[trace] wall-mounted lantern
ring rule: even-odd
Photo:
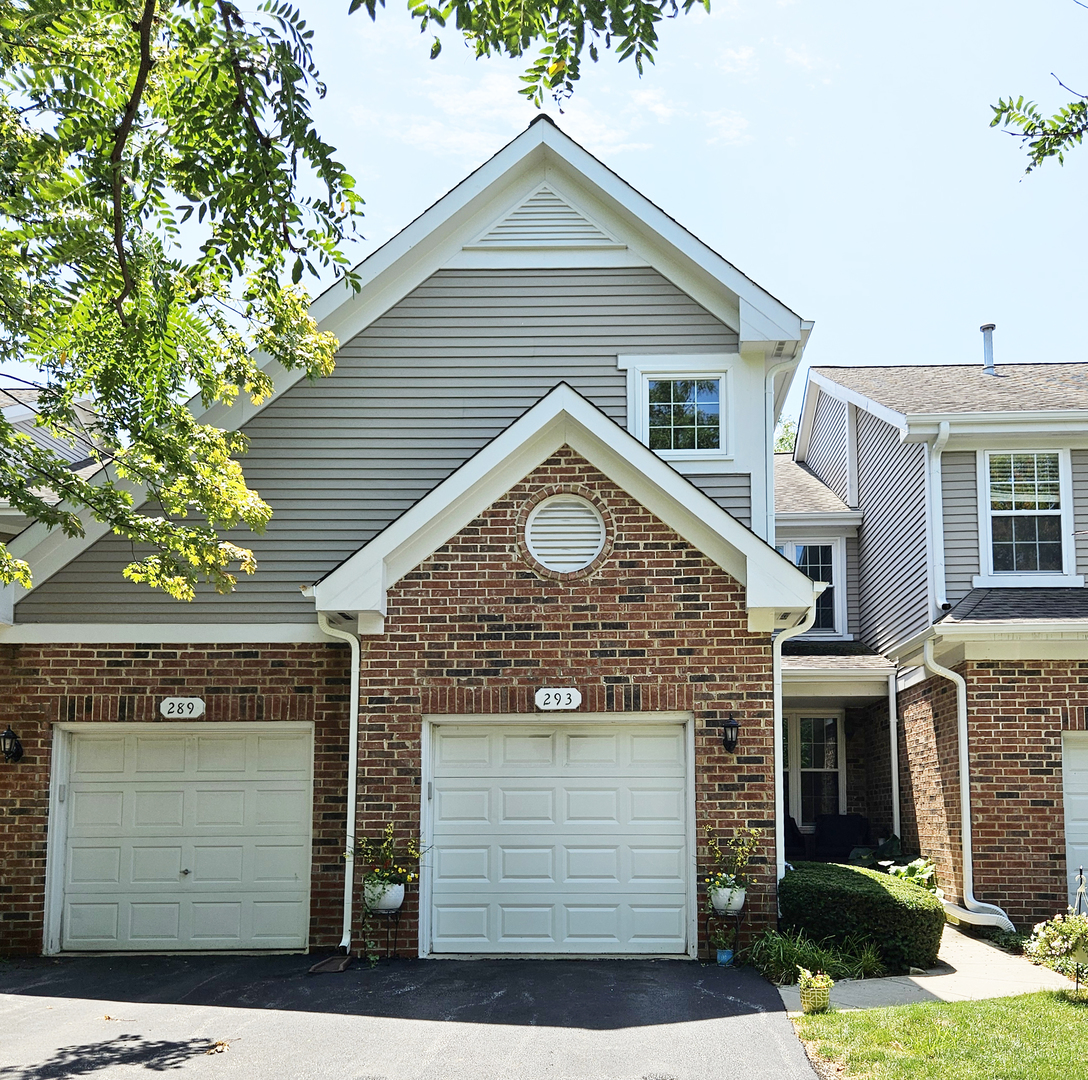
[[[24,752],[21,744],[18,738],[9,725],[3,733],[0,733],[0,750],[2,750],[5,762],[18,762],[22,757]]]
[[[728,753],[735,753],[738,741],[740,725],[731,712],[729,718],[722,723],[723,733],[723,746]]]

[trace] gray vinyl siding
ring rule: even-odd
[[[880,652],[929,626],[929,594],[926,561],[926,532],[924,452],[923,444],[902,444],[897,429],[859,408],[857,417],[858,489],[863,522],[859,530],[859,580],[861,609],[860,628],[862,640]]]
[[[859,547],[857,537],[847,536],[845,542],[846,550],[847,624],[846,633],[857,636],[860,632],[859,566]]]
[[[339,350],[335,374],[314,384],[299,382],[244,427],[251,446],[243,464],[250,484],[270,503],[275,513],[263,537],[236,531],[229,538],[254,550],[260,566],[254,577],[240,576],[236,594],[223,598],[204,588],[191,604],[178,603],[121,579],[121,568],[132,559],[131,545],[112,536],[99,541],[17,605],[18,622],[206,622],[313,621],[313,601],[302,597],[298,586],[316,581],[355,552],[564,379],[621,425],[626,419],[626,374],[617,368],[617,353],[688,353],[735,351],[737,335],[651,268],[571,270],[441,270]],[[742,509],[738,483],[708,477],[720,490],[713,496]]]
[[[1073,490],[1074,530],[1081,535],[1076,536],[1076,574],[1088,574],[1088,450],[1072,450],[1071,455]]]
[[[687,479],[739,521],[747,527],[751,528],[751,479],[749,474],[690,474]]]
[[[847,408],[846,403],[822,393],[818,400],[806,460],[807,466],[844,502],[848,502],[848,471]]]
[[[941,455],[941,478],[943,525],[945,553],[945,582],[947,600],[954,604],[964,597],[972,588],[972,578],[980,573],[979,527],[977,493],[976,453],[972,451],[962,452],[946,452]]]

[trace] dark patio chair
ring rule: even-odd
[[[841,815],[827,814],[817,816],[815,831],[815,856],[817,860],[835,862],[846,862],[854,848],[864,846],[868,843],[869,831],[869,823],[867,818],[859,814],[849,814]]]

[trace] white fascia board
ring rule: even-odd
[[[639,442],[566,385],[560,385],[363,548],[313,588],[317,610],[372,611],[385,614],[386,591],[559,448],[570,446],[718,565],[747,587],[748,606],[805,611],[814,601],[814,587],[809,579]]]
[[[972,640],[995,640],[1000,638],[1031,639],[1070,637],[1080,639],[1088,638],[1088,623],[1084,620],[1059,620],[1045,621],[1039,620],[1029,624],[997,621],[975,621],[970,624],[938,625],[935,629],[940,638],[959,641]]]
[[[822,392],[863,409],[901,431],[905,437],[908,424],[907,415],[887,407],[814,371],[809,371],[809,385],[814,385]]]
[[[805,679],[817,679],[830,682],[852,682],[863,681],[882,685],[886,687],[888,676],[897,669],[890,662],[885,669],[861,668],[839,668],[797,667],[788,666],[784,663],[782,669],[783,679],[787,681],[797,681]],[[792,659],[790,656],[783,659]]]
[[[315,643],[327,643],[331,640],[322,632],[316,622],[304,623],[26,623],[0,627],[0,644],[68,643],[77,644],[161,643],[170,644]]]
[[[1064,411],[1032,412],[1026,411],[935,414],[907,414],[908,433],[904,441],[919,442],[931,440],[937,433],[942,422],[949,423],[950,441],[966,448],[991,444],[994,437],[1009,438],[1021,437],[1033,441],[1048,437],[1062,445],[1069,445],[1071,440],[1088,444],[1088,410],[1068,410]]]
[[[798,512],[792,513],[780,512],[776,513],[776,525],[795,531],[810,528],[845,528],[852,535],[862,523],[863,515],[861,511],[848,510],[835,512]]]

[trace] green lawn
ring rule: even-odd
[[[814,1045],[819,1057],[846,1065],[844,1077],[871,1080],[1055,1080],[1082,1080],[1088,1076],[1088,998],[1083,990],[1078,1000],[1072,990],[1038,993],[976,1002],[930,1003],[866,1010],[846,1010],[797,1018],[800,1037]]]

